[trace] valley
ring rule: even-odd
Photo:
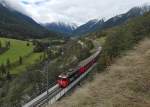
[[[68,86],[79,78],[80,74],[86,72],[95,62],[94,69],[76,88],[53,105],[48,105],[46,106],[63,107],[97,107],[101,106],[106,107],[121,107],[125,105],[125,107],[149,107],[150,103],[149,101],[150,97],[149,90],[149,60],[150,16],[150,5],[146,5],[134,7],[123,13],[116,14],[112,17],[105,20],[105,18],[91,20],[88,16],[89,21],[83,24],[79,25],[75,23],[68,23],[64,21],[68,20],[74,20],[73,15],[68,15],[72,18],[62,16],[68,14],[69,10],[65,8],[66,12],[60,12],[61,15],[54,17],[50,17],[49,22],[47,20],[50,16],[42,15],[47,12],[44,7],[40,13],[33,11],[28,15],[25,11],[21,12],[22,8],[18,12],[17,8],[13,8],[7,3],[8,1],[3,0],[0,4],[0,107],[21,107],[43,93],[47,93],[47,89],[50,89],[55,83],[58,89],[63,90],[63,88]],[[36,7],[38,5],[38,9],[48,1],[36,2],[37,3],[22,1],[24,9],[33,5]],[[84,22],[86,21],[81,20],[80,20],[74,22]],[[80,62],[83,61],[84,63],[81,67]],[[68,83],[63,83],[66,78]],[[102,50],[98,50],[98,47],[102,47]],[[87,15],[86,14],[81,16],[81,18]],[[44,23],[40,22],[42,18]],[[93,59],[92,55],[96,55]],[[62,81],[58,81],[61,77]],[[98,51],[100,53],[94,54]],[[53,92],[52,95],[57,93]],[[62,20],[56,20],[57,18]],[[85,58],[87,60],[85,64]]]

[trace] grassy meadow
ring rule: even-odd
[[[8,58],[12,64],[13,63],[16,62],[19,58],[19,56],[24,57],[32,53],[33,49],[33,47],[31,43],[28,47],[26,44],[28,43],[26,41],[16,40],[14,39],[0,38],[1,43],[2,41],[2,46],[4,46],[6,41],[10,41],[10,43],[11,45],[9,50],[4,53],[5,54],[0,55],[0,64],[3,64],[1,63],[5,64],[7,60]]]
[[[37,63],[38,61],[39,63],[40,57],[42,54],[43,53],[33,53],[27,57],[24,58],[23,62],[24,63],[16,67],[13,67],[11,71],[11,74],[18,74],[24,71],[25,69],[26,71],[26,68],[32,65]]]
[[[33,64],[37,63],[37,62],[42,54],[43,53],[33,53],[33,49],[34,47],[31,42],[24,41],[20,40],[12,39],[4,38],[0,38],[1,44],[2,42],[2,47],[6,46],[5,45],[5,42],[10,41],[10,49],[9,49],[4,53],[0,55],[0,65],[3,64],[5,65],[6,64],[8,59],[9,59],[10,63],[13,64],[17,62],[18,60],[19,62],[19,60],[20,55],[23,59],[23,63],[22,64],[17,66],[11,67],[10,73],[13,74],[17,74],[26,69],[26,67],[31,66]],[[29,43],[29,46],[27,46],[27,43]]]

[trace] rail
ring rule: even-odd
[[[81,75],[75,80],[67,87],[63,89],[59,87],[59,85],[57,84],[48,90],[48,94],[47,96],[47,91],[46,91],[34,99],[29,102],[22,107],[36,107],[47,106],[44,104],[48,103],[46,104],[50,104],[49,105],[54,103],[62,97],[71,89],[86,76],[97,64],[98,63],[96,63],[92,65],[86,72]],[[96,53],[99,52],[100,54],[101,50],[101,46],[100,49],[99,47]]]

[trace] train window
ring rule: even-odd
[[[66,75],[62,74],[61,75],[60,74],[58,78],[61,79],[66,79],[68,77]]]

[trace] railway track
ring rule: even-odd
[[[67,86],[66,88],[59,88],[61,87],[57,84],[56,84],[52,87],[47,90],[49,91],[46,91],[40,95],[38,96],[34,99],[27,103],[28,104],[23,105],[23,107],[36,107],[47,106],[44,104],[48,103],[46,104],[52,104],[58,100],[63,96],[71,89],[79,83],[91,70],[95,67],[97,63],[96,63],[92,65],[86,72],[81,75]],[[89,60],[93,58],[93,57],[90,57],[80,63],[79,62],[79,66],[80,64],[88,62]],[[96,55],[98,54],[96,53],[101,51],[101,46],[94,55],[93,53],[94,56]]]
[[[48,97],[47,95],[47,91],[46,91],[42,94],[37,97],[23,106],[24,107],[40,107],[44,106],[43,107],[47,105],[45,104],[52,104],[58,100],[63,96],[71,89],[80,81],[93,69],[96,65],[95,63],[86,73],[82,74],[79,78],[74,81],[67,87],[63,89],[61,88],[59,88],[58,84],[57,84],[48,90]]]
[[[48,99],[49,99],[56,95],[60,90],[61,92],[61,87],[60,89],[57,83],[56,85],[55,85],[51,88],[48,90],[48,94],[46,90],[45,92],[38,96],[34,99],[27,103],[28,104],[23,105],[23,107],[39,107],[48,101]]]
[[[48,94],[48,97],[47,95],[42,99],[40,99],[42,100],[38,102],[40,103],[36,104],[36,107],[40,107],[45,104],[49,102],[50,98],[51,99],[56,95],[63,89],[59,88],[57,89],[52,92]]]

